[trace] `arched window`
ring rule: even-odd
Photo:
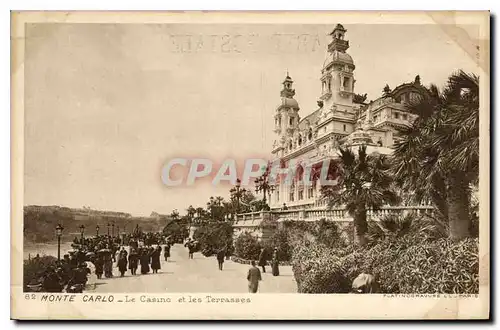
[[[312,140],[313,136],[313,133],[311,128],[310,127],[308,134],[308,139],[309,141]]]
[[[296,180],[300,182],[301,181],[303,180],[304,173],[304,169],[300,164],[297,168],[296,173]]]
[[[302,142],[302,137],[300,134],[298,137],[298,145],[301,146]]]

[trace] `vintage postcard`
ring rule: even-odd
[[[486,319],[490,318],[489,165],[490,28],[488,12],[12,12],[12,126],[11,315],[13,319],[96,319],[100,320],[299,319]]]

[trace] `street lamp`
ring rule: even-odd
[[[108,221],[107,226],[107,235],[110,236],[110,224]]]
[[[100,229],[99,225],[96,225],[96,235],[98,238],[99,234],[99,229]]]
[[[80,229],[81,235],[81,239],[83,242],[84,237],[84,233],[85,227],[83,224],[79,227]]]
[[[113,222],[112,225],[112,236],[115,237],[115,222]]]
[[[62,225],[60,224],[58,224],[55,229],[56,229],[56,233],[58,240],[58,252],[57,257],[59,261],[60,259],[60,245],[62,233],[63,229],[64,229]]]
[[[263,193],[263,202],[266,203],[267,195],[268,192],[269,194],[275,190],[275,188],[273,184],[272,186],[269,182],[268,172],[267,171],[260,177],[256,178],[254,182],[256,187],[256,193],[259,193],[261,190]]]
[[[236,200],[236,213],[239,213],[240,209],[240,200],[242,196],[246,193],[246,189],[242,188],[241,187],[241,180],[237,178],[235,187],[231,188],[230,191],[232,198]]]

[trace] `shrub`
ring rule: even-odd
[[[371,273],[376,276],[384,293],[478,293],[479,287],[479,279],[478,274],[479,268],[478,245],[477,239],[469,239],[458,242],[454,242],[448,239],[414,241],[414,237],[408,236],[393,241],[387,240],[366,251],[359,251],[345,259],[345,264],[349,270],[347,275],[351,281],[361,272]]]
[[[57,262],[57,258],[50,256],[43,256],[39,257],[36,257],[30,260],[24,260],[23,269],[23,285],[25,291],[28,285],[33,282],[37,281],[49,267],[55,267]]]
[[[229,223],[223,222],[218,222],[214,223],[209,223],[202,226],[198,228],[195,232],[193,236],[194,239],[199,242],[200,249],[205,256],[210,256],[218,250],[225,247],[230,247],[232,244],[232,235],[233,231],[232,227]]]
[[[470,238],[459,242],[454,242],[448,239],[429,240],[422,232],[384,240],[370,248],[355,248],[350,247],[333,249],[320,244],[313,244],[295,249],[292,260],[292,267],[297,284],[299,292],[318,293],[347,292],[353,280],[361,273],[368,273],[375,276],[383,293],[400,293],[404,294],[421,293],[478,293],[479,287],[479,269],[478,240]]]
[[[264,244],[265,248],[269,251],[273,251],[276,247],[278,250],[278,259],[281,261],[290,261],[292,252],[291,242],[292,238],[289,237],[289,233],[286,229],[278,228],[274,232],[268,240]]]
[[[339,227],[337,223],[323,219],[316,222],[313,228],[313,233],[318,243],[323,244],[331,248],[343,248],[349,245],[349,241],[344,237],[342,231]]]
[[[306,241],[304,245],[299,245],[293,250],[292,268],[297,285],[298,293],[337,293],[348,292],[350,284],[348,280],[344,274],[345,270],[342,263],[342,258],[335,254],[335,250],[329,248],[325,245],[321,244],[312,244]]]
[[[257,238],[247,232],[243,232],[235,241],[235,255],[238,257],[249,260],[258,260],[261,249],[261,246]]]

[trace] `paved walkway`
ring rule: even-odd
[[[89,292],[104,293],[112,292],[116,293],[135,292],[159,293],[163,292],[202,293],[206,292],[229,293],[247,293],[247,286],[246,275],[250,266],[236,263],[228,260],[224,261],[224,270],[220,272],[215,257],[205,257],[200,253],[194,253],[194,259],[189,260],[187,249],[179,244],[172,246],[169,262],[162,260],[161,269],[158,274],[137,275],[132,276],[128,270],[124,278],[120,278],[115,262],[114,267],[114,278],[98,280],[96,289]],[[296,293],[296,284],[290,266],[280,266],[280,276],[274,277],[270,272],[270,266],[267,273],[263,273],[263,280],[260,284],[259,293]]]

